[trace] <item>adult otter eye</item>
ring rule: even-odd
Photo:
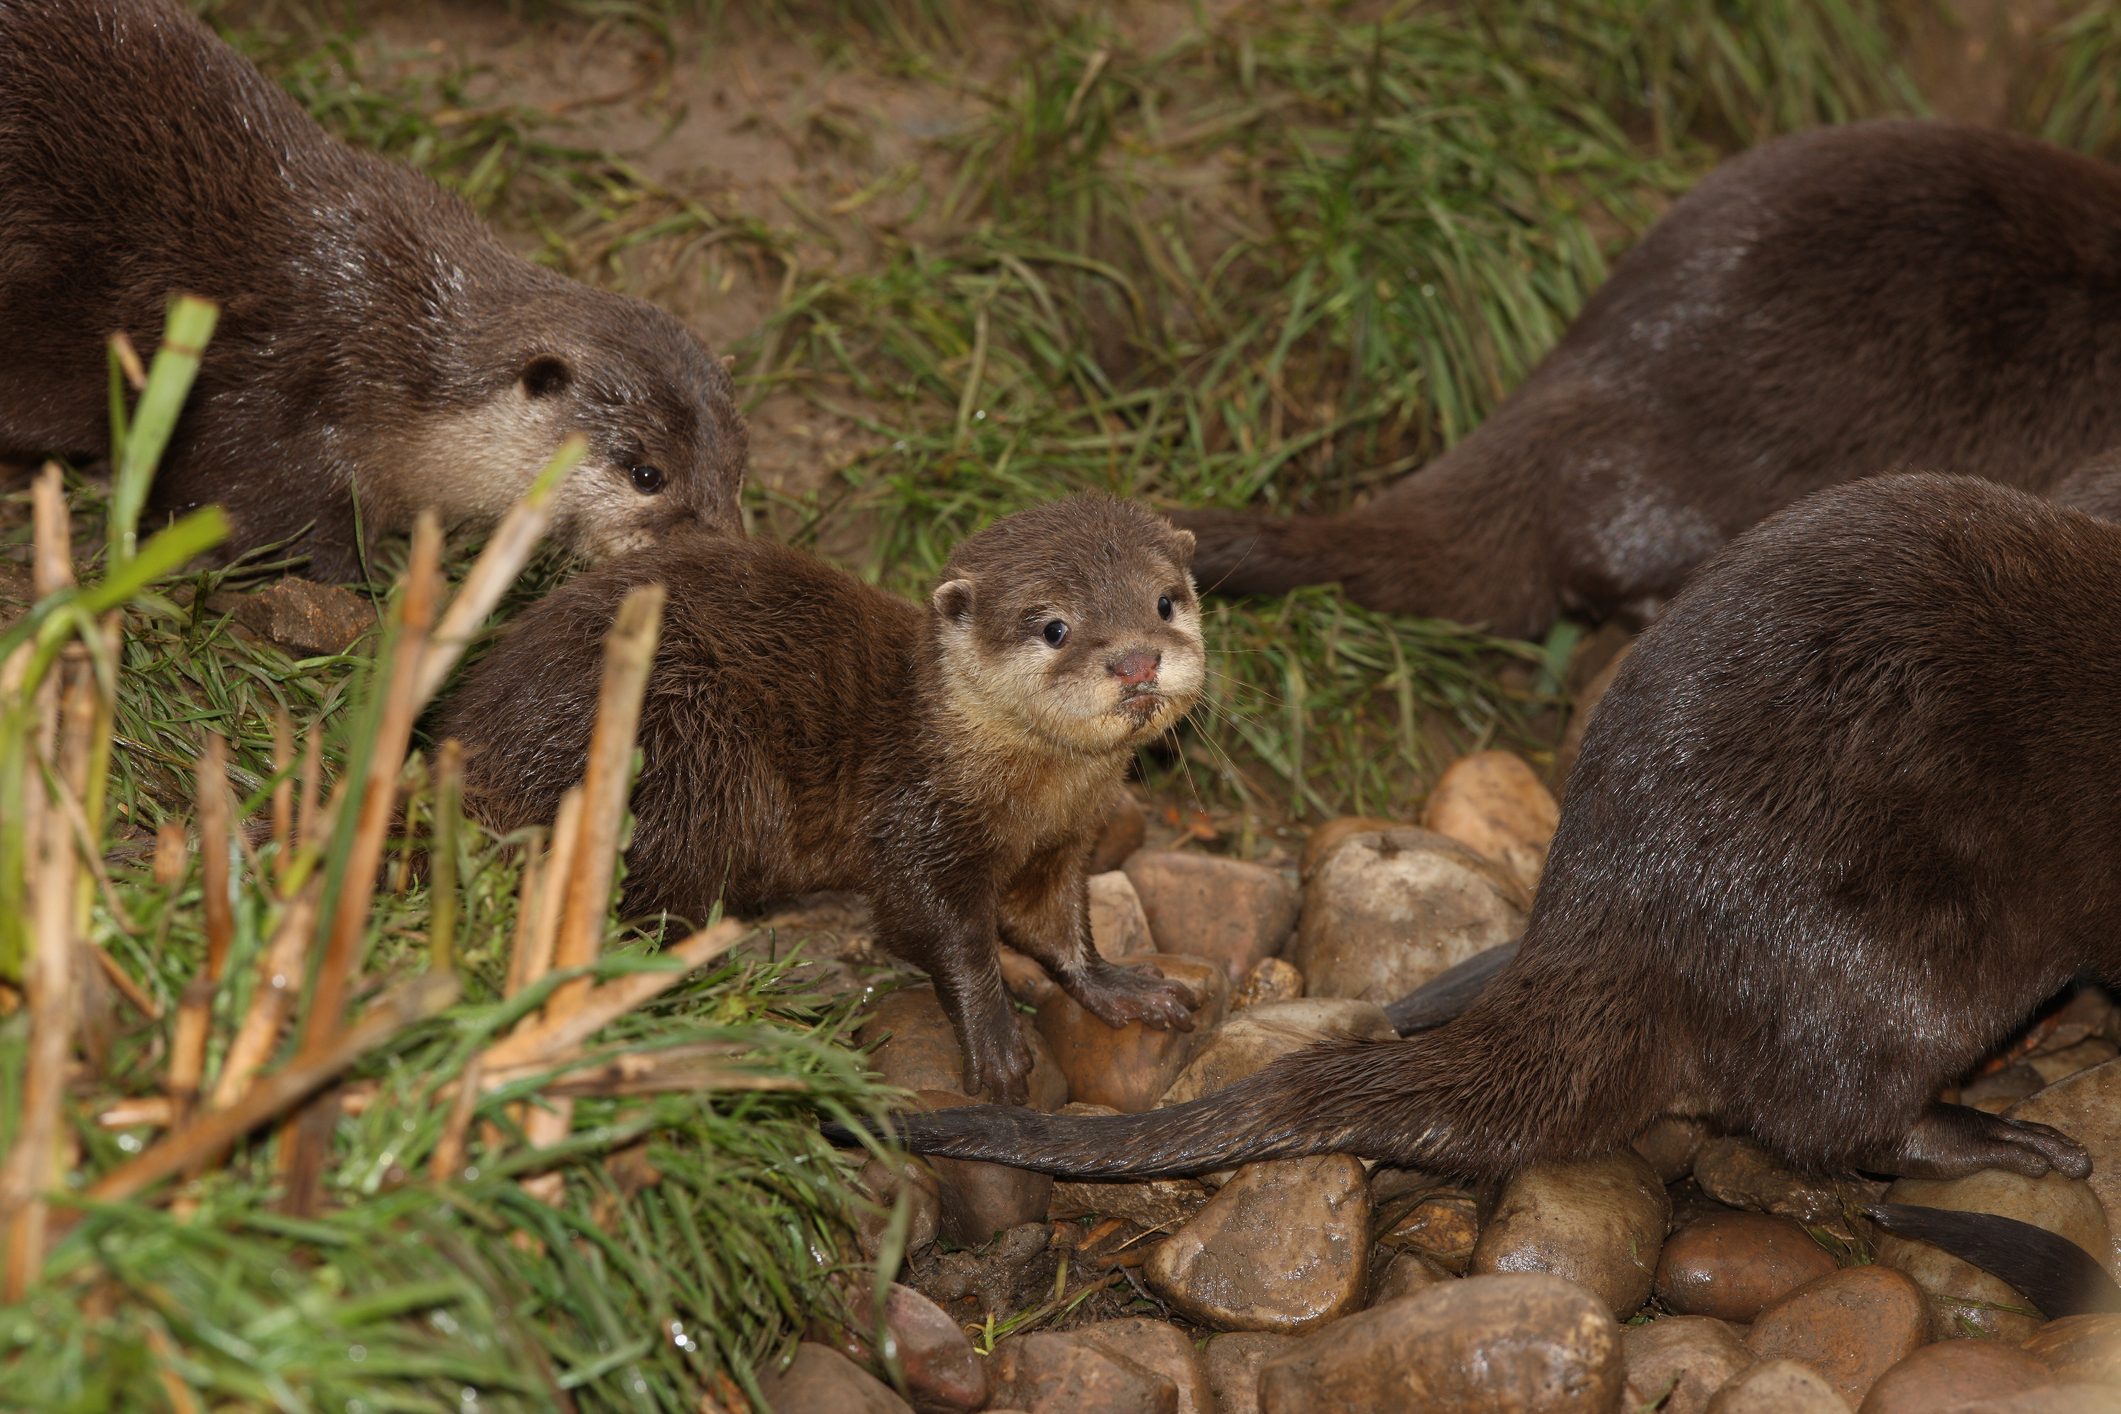
[[[1069,632],[1068,624],[1059,619],[1053,619],[1046,622],[1041,631],[1042,638],[1049,646],[1057,648],[1063,644]]]
[[[660,468],[650,464],[640,464],[632,467],[630,473],[632,484],[636,491],[644,495],[655,495],[663,489],[665,482],[665,474]]]
[[[1169,595],[1162,595],[1157,602],[1157,612],[1160,619],[1168,621],[1173,617],[1173,603]]]

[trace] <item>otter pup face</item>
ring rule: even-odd
[[[933,597],[944,669],[956,702],[981,726],[1074,753],[1104,754],[1130,748],[1172,727],[1198,697],[1205,671],[1198,603],[1189,571],[1194,537],[1139,508],[1104,497],[1081,496],[1008,516],[960,545]]]

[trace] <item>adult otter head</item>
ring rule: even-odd
[[[1199,609],[1189,570],[1194,536],[1137,507],[1102,496],[1079,496],[1036,507],[1005,518],[958,545],[932,598],[938,654],[952,703],[980,731],[1073,754],[1107,754],[1144,742],[1175,724],[1199,695],[1205,672]]]
[[[406,428],[407,451],[425,471],[423,491],[461,517],[498,517],[516,500],[566,436],[580,433],[588,443],[587,456],[558,493],[555,536],[580,555],[597,561],[646,547],[683,527],[740,530],[739,498],[747,462],[747,435],[728,368],[687,327],[654,305],[554,278],[535,297],[489,314],[476,344],[491,352],[479,368],[466,370],[468,386],[443,399],[451,408],[429,425]]]

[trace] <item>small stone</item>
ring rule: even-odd
[[[1555,766],[1558,780],[1562,782],[1564,789],[1580,751],[1584,735],[1599,703],[1620,671],[1632,645],[1622,646],[1576,693],[1570,717],[1556,751]]]
[[[1520,1171],[1508,1181],[1473,1251],[1470,1272],[1479,1275],[1542,1271],[1574,1281],[1599,1295],[1616,1315],[1628,1316],[1646,1301],[1671,1210],[1664,1188],[1637,1155],[1624,1151],[1596,1159],[1543,1163]]]
[[[1636,1136],[1631,1145],[1661,1181],[1667,1184],[1678,1182],[1690,1175],[1696,1154],[1709,1137],[1707,1127],[1699,1120],[1684,1116],[1666,1115],[1655,1120]]]
[[[2043,1088],[2047,1082],[2033,1066],[2021,1061],[1976,1079],[1960,1089],[1958,1103],[1990,1113],[2001,1114],[2013,1104]]]
[[[1514,939],[1522,932],[1525,912],[1521,887],[1500,868],[1464,846],[1424,830],[1402,829],[1353,836],[1324,860],[1305,886],[1302,919],[1289,959],[1302,970],[1310,996],[1359,997],[1385,1005],[1411,993],[1434,976],[1476,954]]]
[[[1000,1164],[938,1157],[927,1159],[937,1175],[939,1207],[938,1233],[942,1239],[960,1247],[978,1246],[1001,1232],[1046,1218],[1054,1185],[1050,1176]],[[955,1091],[925,1090],[916,1092],[922,1108],[931,1110],[957,1107],[975,1103],[971,1098]]]
[[[379,626],[378,614],[369,600],[350,589],[288,577],[280,579],[262,589],[235,597],[229,606],[238,624],[300,655],[323,656],[346,654],[362,637]],[[217,595],[211,607],[218,607],[226,601]]]
[[[1709,1401],[1706,1414],[1846,1414],[1853,1406],[1819,1373],[1798,1361],[1786,1359],[1764,1360],[1740,1372]]]
[[[1887,1185],[1862,1179],[1821,1180],[1795,1174],[1753,1141],[1727,1137],[1707,1139],[1695,1156],[1692,1173],[1705,1194],[1726,1206],[1787,1216],[1809,1227],[1819,1227],[1852,1242],[1857,1235],[1847,1216],[1852,1209],[1877,1200]]]
[[[965,1082],[963,1052],[931,986],[902,987],[879,1000],[859,1024],[856,1034],[857,1045],[874,1047],[869,1062],[885,1083],[910,1090],[959,1091]],[[1034,1061],[1028,1081],[1028,1107],[1049,1112],[1068,1100],[1067,1081],[1035,1031],[1023,1026],[1023,1039]]]
[[[1940,1409],[1938,1414],[2121,1414],[2121,1389],[2108,1384],[2060,1383],[2042,1386],[2008,1395],[1986,1397],[1953,1403]]]
[[[1709,1317],[1679,1315],[1624,1327],[1621,1335],[1626,1409],[1655,1409],[1660,1414],[1701,1414],[1717,1391],[1756,1359],[1729,1324]]]
[[[2121,1060],[2114,1060],[2080,1071],[2032,1095],[2006,1111],[2008,1117],[2046,1124],[2062,1131],[2085,1147],[2094,1166],[2087,1182],[2114,1226],[2121,1211]],[[2110,1272],[2121,1278],[2121,1232],[2114,1232],[2107,1250],[2095,1254],[2107,1263]]]
[[[1146,835],[1147,816],[1142,806],[1126,789],[1114,790],[1110,810],[1091,849],[1085,865],[1086,872],[1092,876],[1119,869],[1127,858],[1141,848]]]
[[[1531,767],[1516,754],[1491,749],[1463,757],[1447,768],[1431,793],[1422,821],[1422,827],[1462,843],[1504,868],[1529,897],[1537,887],[1549,845],[1559,820],[1559,806]]]
[[[1307,838],[1300,860],[1300,877],[1307,881],[1333,852],[1356,835],[1417,828],[1413,822],[1366,816],[1345,816],[1330,820],[1316,827]]]
[[[1393,1227],[1386,1239],[1390,1244],[1419,1252],[1451,1272],[1463,1274],[1468,1268],[1480,1234],[1478,1202],[1470,1193],[1445,1192],[1426,1196]]]
[[[1208,855],[1175,851],[1144,851],[1129,858],[1124,867],[1139,896],[1159,951],[1209,959],[1224,967],[1227,982],[1236,983],[1260,960],[1280,954],[1297,922],[1298,895],[1278,871],[1255,864]]]
[[[1442,1285],[1353,1315],[1305,1338],[1261,1367],[1259,1386],[1262,1414],[1321,1414],[1325,1411],[1536,1411],[1541,1414],[1612,1414],[1618,1408],[1622,1387],[1619,1329],[1598,1298],[1571,1282],[1548,1276],[1475,1277]]]
[[[1179,1104],[1218,1091],[1252,1074],[1277,1058],[1329,1039],[1393,1040],[1397,1034],[1378,1004],[1351,999],[1317,998],[1258,1005],[1224,1022],[1202,1044],[1160,1100],[1160,1106]]]
[[[1036,1024],[1074,1099],[1137,1114],[1150,1108],[1184,1068],[1199,1043],[1209,1036],[1225,1014],[1228,990],[1220,967],[1198,958],[1158,954],[1138,959],[1189,988],[1197,1004],[1191,1032],[1162,1028],[1137,1021],[1113,1028],[1057,989],[1036,1012]]]
[[[1954,1180],[1899,1179],[1885,1194],[1887,1201],[1927,1207],[1998,1214],[2054,1232],[2094,1255],[2111,1251],[2107,1218],[2089,1184],[2051,1173],[2037,1180],[1999,1169],[1984,1169]],[[2043,1323],[2026,1298],[1999,1278],[1931,1244],[1884,1233],[1875,1247],[1878,1262],[1908,1274],[1929,1295],[1931,1339],[1941,1340],[1960,1335],[1984,1335],[2013,1342],[2024,1341]]]
[[[1887,1370],[1925,1343],[1928,1309],[1920,1288],[1902,1273],[1872,1264],[1840,1270],[1805,1285],[1761,1312],[1747,1338],[1748,1347],[1763,1360],[1794,1359],[1816,1371],[1852,1406],[1859,1404],[1873,1383]]]
[[[1115,869],[1090,876],[1087,882],[1092,939],[1097,951],[1108,960],[1116,961],[1151,953],[1156,950],[1142,905],[1132,883],[1122,871]]]
[[[2114,1059],[2121,1051],[2113,1042],[2102,1037],[2090,1037],[2073,1045],[2055,1050],[2039,1052],[2029,1057],[2027,1062],[2045,1083],[2052,1084],[2091,1067]]]
[[[1176,1414],[1217,1414],[1208,1378],[1192,1339],[1169,1322],[1134,1316],[1078,1328],[1073,1334],[1078,1339],[1133,1362],[1170,1380],[1176,1390]]]
[[[1073,1335],[1041,1332],[1006,1339],[996,1347],[993,1359],[994,1402],[1035,1414],[1177,1414],[1177,1391],[1172,1379]]]
[[[1217,1335],[1208,1342],[1203,1361],[1217,1414],[1259,1414],[1259,1371],[1265,1363],[1290,1349],[1299,1338],[1287,1334],[1268,1332],[1236,1332]]]
[[[984,1408],[991,1391],[987,1363],[975,1351],[963,1329],[926,1295],[896,1282],[887,1291],[883,1323],[908,1389],[920,1414],[964,1414]],[[858,1360],[876,1361],[871,1345],[877,1333],[877,1320],[865,1285],[854,1298],[853,1326],[847,1331],[849,1355]]]
[[[2024,1343],[2025,1351],[2044,1362],[2059,1380],[2066,1382],[2080,1381],[2121,1384],[2121,1314],[2087,1314],[2051,1320]]]
[[[1410,1250],[1403,1250],[1392,1254],[1380,1265],[1373,1263],[1374,1272],[1368,1304],[1373,1306],[1417,1293],[1441,1282],[1454,1281],[1459,1277],[1425,1254]]]
[[[1281,958],[1267,958],[1256,964],[1239,984],[1230,1002],[1233,1012],[1268,1003],[1299,999],[1304,995],[1305,986],[1302,974],[1294,965]]]
[[[760,1382],[768,1407],[778,1414],[912,1414],[911,1407],[893,1391],[841,1353],[819,1343],[806,1341],[797,1346],[795,1357],[787,1368],[767,1374]]]
[[[871,1202],[856,1210],[856,1232],[858,1244],[866,1260],[873,1265],[881,1259],[884,1241],[897,1203],[903,1199],[910,1209],[904,1251],[910,1257],[926,1251],[937,1239],[940,1222],[940,1182],[932,1168],[922,1161],[908,1159],[890,1163],[871,1156],[857,1175],[856,1187]]]
[[[1918,1349],[1882,1374],[1862,1401],[1859,1414],[1929,1414],[1959,1401],[2007,1396],[2052,1382],[2050,1370],[2036,1357],[1993,1339],[1949,1339]]]
[[[1306,1331],[1358,1308],[1367,1294],[1370,1247],[1368,1188],[1362,1162],[1344,1154],[1254,1163],[1240,1168],[1198,1214],[1154,1250],[1143,1268],[1148,1285],[1189,1320],[1220,1330]]]
[[[1656,1270],[1655,1293],[1670,1311],[1742,1323],[1751,1322],[1762,1309],[1807,1283],[1838,1270],[1837,1260],[1793,1220],[1757,1213],[1715,1211],[1680,1227],[1666,1242]]]

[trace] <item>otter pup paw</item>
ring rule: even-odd
[[[1123,967],[1106,964],[1058,979],[1071,998],[1114,1029],[1136,1020],[1161,1029],[1187,1031],[1193,1030],[1192,1013],[1199,1001],[1183,983],[1164,977],[1151,966]]]
[[[975,1031],[963,1037],[965,1056],[965,1093],[976,1098],[984,1091],[996,1103],[1021,1105],[1028,1099],[1028,1078],[1033,1059],[1013,1016],[1008,1016],[1000,1025],[985,1031]]]

